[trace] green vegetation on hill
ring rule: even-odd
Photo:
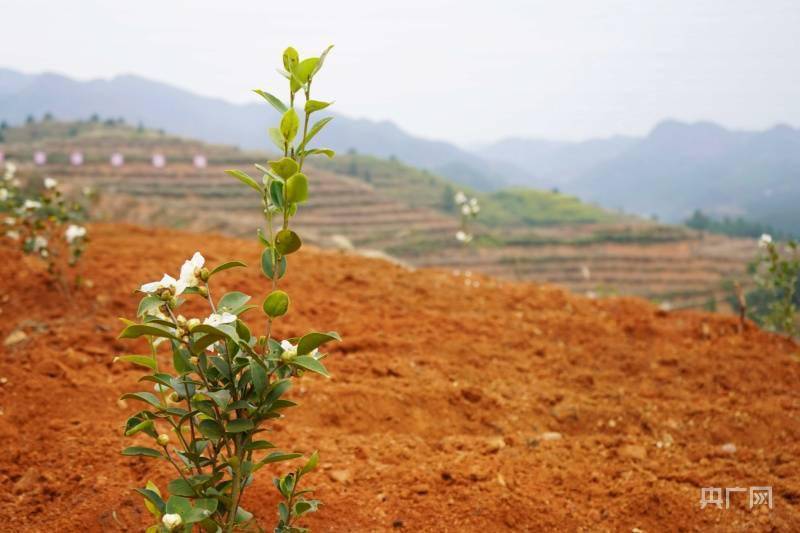
[[[684,222],[689,228],[737,237],[748,237],[757,238],[765,233],[780,239],[799,237],[789,232],[781,231],[768,224],[764,224],[739,217],[735,218],[727,217],[720,219],[716,219],[705,214],[700,210],[695,210],[692,216]]]
[[[555,192],[520,188],[507,189],[491,193],[480,193],[461,187],[428,171],[414,168],[396,160],[385,160],[370,156],[350,153],[331,160],[317,161],[315,165],[337,173],[349,175],[359,178],[398,200],[419,207],[427,207],[455,214],[457,209],[453,200],[456,190],[463,190],[471,196],[477,196],[481,203],[479,223],[490,228],[526,227],[607,222],[618,220],[618,215],[581,201],[575,197]]]

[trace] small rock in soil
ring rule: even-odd
[[[647,452],[645,446],[635,445],[627,445],[620,448],[619,452],[621,456],[630,458],[638,460],[643,460],[647,458]]]
[[[495,453],[502,449],[506,446],[506,442],[502,436],[495,436],[497,437],[492,437],[487,440],[487,444],[486,453]]]
[[[729,442],[722,445],[720,448],[723,453],[732,454],[736,453],[737,449],[736,445],[732,443]]]
[[[4,346],[10,346],[24,341],[27,339],[27,335],[24,331],[20,330],[16,330],[9,334],[4,341]]]
[[[328,474],[331,480],[336,482],[345,484],[349,482],[351,477],[349,470],[340,469],[342,470],[331,470]]]
[[[540,440],[545,441],[552,441],[561,440],[562,438],[562,434],[558,432],[543,432],[539,437]]]

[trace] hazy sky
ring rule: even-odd
[[[283,48],[292,43],[304,55],[318,54],[329,42],[337,45],[316,85],[319,99],[335,99],[338,111],[352,116],[392,120],[416,135],[468,143],[513,135],[573,139],[615,134],[645,134],[659,119],[713,120],[734,128],[764,128],[780,121],[800,126],[800,0],[592,0],[580,1],[548,0],[433,0],[371,1],[139,0],[128,2],[104,0],[0,0],[0,65],[31,72],[55,71],[85,80],[130,72],[170,83],[204,94],[241,102],[251,99],[251,87],[274,88],[280,79],[275,71]]]

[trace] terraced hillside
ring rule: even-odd
[[[455,187],[444,179],[401,163],[347,153],[332,161],[320,160],[308,168],[312,197],[298,221],[311,242],[322,246],[368,250],[389,255],[411,265],[453,269],[468,275],[473,271],[514,279],[554,282],[589,295],[632,294],[647,297],[673,307],[724,306],[726,281],[745,278],[745,266],[754,254],[754,242],[701,233],[681,226],[665,226],[649,220],[609,212],[553,191],[505,191],[481,196],[482,212],[473,244],[465,248],[453,238],[460,222],[451,201]],[[235,235],[250,234],[260,223],[259,203],[249,191],[224,174],[226,168],[252,169],[252,161],[264,161],[266,154],[246,153],[231,147],[213,146],[118,124],[84,123],[71,126],[57,123],[10,129],[0,150],[22,163],[22,173],[59,178],[76,189],[87,185],[98,188],[102,198],[96,209],[101,218],[198,230],[209,229]],[[29,162],[37,149],[49,152],[47,165],[36,166]],[[125,166],[111,167],[107,155],[119,151],[125,155]],[[166,167],[155,169],[149,161],[153,153],[166,155]],[[85,163],[80,166],[69,165],[69,153],[81,150]],[[206,168],[193,167],[192,158],[201,153],[208,161]]]

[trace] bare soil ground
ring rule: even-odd
[[[327,361],[334,378],[304,377],[291,393],[301,406],[287,412],[270,439],[284,449],[321,453],[321,468],[309,479],[326,505],[308,524],[316,531],[698,531],[799,531],[800,527],[800,368],[797,345],[751,327],[738,335],[736,318],[695,312],[664,312],[641,300],[626,298],[589,300],[555,287],[507,282],[434,270],[411,271],[380,260],[308,249],[301,251],[290,266],[285,285],[294,302],[290,315],[277,323],[279,337],[297,335],[311,329],[340,331],[344,339]],[[259,249],[255,241],[108,224],[92,226],[93,241],[80,268],[93,285],[80,290],[72,305],[49,284],[42,268],[5,246],[0,249],[0,445],[0,519],[2,531],[137,531],[148,523],[144,506],[132,489],[152,478],[163,487],[172,473],[150,459],[122,457],[118,452],[132,441],[120,435],[125,418],[136,407],[117,405],[119,394],[140,389],[138,370],[111,361],[116,354],[131,352],[135,345],[115,339],[121,326],[115,317],[135,315],[135,287],[176,269],[194,250],[202,250],[211,265],[237,258],[256,266]],[[700,487],[773,486],[774,506],[748,509],[745,493],[733,493],[730,509],[700,508]],[[276,494],[265,469],[243,502],[266,528],[274,523]],[[214,292],[238,289],[263,299],[268,285],[254,267],[221,275]]]

